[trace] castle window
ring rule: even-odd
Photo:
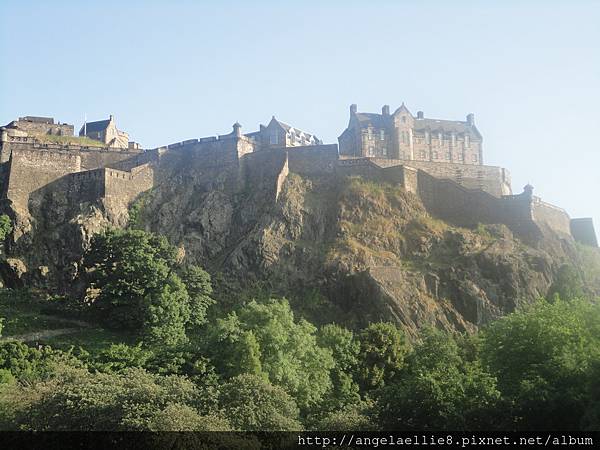
[[[450,160],[451,158],[451,154],[450,152],[446,152],[445,158],[447,159],[445,160]]]
[[[426,159],[426,153],[425,151],[421,151],[420,154],[421,159],[424,159],[422,160]]]
[[[406,123],[406,116],[402,116],[402,119],[401,119],[403,123]]]
[[[270,144],[273,145],[278,144],[278,134],[275,132],[270,135]]]
[[[387,150],[384,146],[384,148],[382,148],[382,154],[383,156],[387,156]]]
[[[470,136],[466,135],[465,134],[464,142],[466,147],[469,147],[470,145]]]
[[[380,130],[380,140],[383,140],[381,141],[385,140],[385,132],[384,130]]]

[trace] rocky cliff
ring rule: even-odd
[[[394,185],[335,175],[307,176],[287,171],[287,159],[276,157],[256,165],[241,163],[223,167],[208,167],[175,153],[162,158],[155,170],[154,188],[141,195],[127,210],[124,204],[104,200],[82,202],[68,196],[57,182],[30,200],[28,221],[18,221],[0,268],[5,284],[43,287],[58,292],[69,292],[81,278],[79,263],[91,235],[107,226],[134,226],[166,235],[173,244],[184,248],[186,260],[204,266],[216,276],[218,287],[231,296],[260,286],[290,298],[297,310],[316,322],[333,321],[359,326],[375,320],[395,320],[412,333],[420,326],[429,325],[468,332],[548,293],[561,267],[568,265],[584,270],[581,250],[570,237],[547,230],[541,239],[524,243],[502,225],[479,226],[475,229],[458,228],[431,217],[416,196]],[[590,278],[585,289],[600,295],[600,286]],[[596,250],[590,252],[595,261],[600,261]]]

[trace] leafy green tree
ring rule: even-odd
[[[248,374],[244,374],[235,377],[228,381],[222,388],[219,402],[224,414],[235,429],[247,431],[285,431],[302,430],[301,424],[298,419],[299,411],[293,399],[282,388],[272,385],[263,378]]]
[[[379,424],[382,429],[417,430],[465,430],[488,429],[493,425],[492,412],[500,397],[494,377],[484,371],[478,361],[466,361],[461,356],[461,352],[453,337],[443,332],[431,329],[423,331],[423,340],[406,359],[406,366],[400,377],[377,393],[377,404]]]
[[[84,256],[84,262],[91,288],[100,289],[92,305],[105,321],[116,328],[140,329],[144,326],[146,319],[144,304],[148,295],[159,292],[176,267],[176,249],[167,242],[166,238],[138,230],[120,230],[112,229],[93,236],[90,249]]]
[[[305,320],[296,321],[287,301],[283,299],[272,299],[264,303],[254,301],[218,320],[212,330],[208,351],[212,351],[212,359],[216,364],[219,372],[229,377],[249,371],[258,376],[266,375],[271,383],[283,387],[296,401],[301,408],[306,410],[319,403],[331,386],[330,371],[334,365],[331,352],[318,346],[316,340],[316,328]]]
[[[113,344],[99,353],[90,365],[94,369],[104,372],[122,372],[130,368],[144,368],[153,355],[152,351],[143,348],[141,343],[134,346],[130,346],[126,344],[121,343],[119,344]]]
[[[393,381],[403,367],[405,357],[409,349],[404,333],[392,323],[379,322],[371,324],[360,332],[359,337],[360,344],[359,365],[359,381],[361,388],[364,392],[382,387]]]
[[[193,265],[185,267],[181,275],[182,280],[190,297],[190,308],[191,312],[190,323],[194,325],[203,325],[206,321],[206,317],[207,309],[216,302],[211,296],[213,292],[210,275],[200,267]]]
[[[320,347],[330,350],[335,364],[331,372],[332,386],[323,403],[323,407],[329,411],[338,410],[348,405],[354,404],[360,401],[359,387],[354,377],[358,369],[359,363],[360,343],[354,336],[353,332],[340,326],[333,324],[329,324],[322,327],[319,331],[317,337],[317,342]]]
[[[573,430],[579,428],[584,415],[589,408],[589,399],[593,384],[598,382],[592,376],[594,368],[600,361],[600,305],[580,300],[567,302],[558,300],[552,303],[540,301],[528,309],[517,312],[492,323],[482,334],[482,344],[481,353],[483,362],[497,378],[499,389],[512,406],[513,427],[517,429],[550,429]]]
[[[189,322],[191,313],[189,301],[189,297],[184,285],[177,275],[170,274],[165,282],[162,286],[146,295],[143,303],[146,316],[143,331],[144,338],[151,343],[172,346],[187,342],[186,329],[186,324]]]
[[[58,362],[62,362],[76,366],[83,365],[70,354],[46,346],[38,348],[34,348],[20,342],[5,342],[0,344],[0,369],[4,369],[21,382],[30,383],[47,378],[52,375],[54,365]]]
[[[120,373],[89,373],[87,370],[69,367],[59,367],[52,378],[34,385],[21,385],[12,394],[21,399],[19,406],[20,410],[15,414],[15,424],[22,429],[44,431],[79,430],[86,431],[109,430],[149,430],[157,420],[157,416],[169,406],[181,409],[187,405],[186,412],[196,403],[198,394],[197,388],[187,379],[176,376],[162,376],[150,374],[142,369],[128,369]]]
[[[560,267],[558,271],[555,279],[549,290],[548,297],[550,299],[557,297],[564,300],[570,300],[584,297],[585,295],[582,274],[573,267],[573,266],[565,264]]]
[[[204,322],[207,308],[212,302],[209,276],[198,267],[192,266],[183,271],[184,281],[175,273],[179,263],[178,251],[167,242],[166,238],[139,230],[109,230],[93,237],[90,249],[83,258],[92,294],[93,309],[108,327],[139,331],[149,342],[159,342],[163,345],[171,346],[183,343],[187,340],[186,327],[198,325]]]
[[[328,431],[370,431],[378,429],[371,416],[372,404],[362,403],[358,403],[329,413],[318,423],[317,430]]]
[[[168,404],[165,409],[156,412],[149,421],[149,429],[152,431],[201,431],[205,432],[220,431],[232,431],[230,424],[225,418],[215,415],[201,416],[196,409],[184,404]]]

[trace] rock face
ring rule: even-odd
[[[172,244],[185,249],[185,260],[202,265],[238,290],[259,284],[294,300],[292,305],[315,322],[333,321],[360,326],[376,320],[394,320],[412,334],[421,326],[431,325],[450,330],[471,331],[548,293],[561,266],[568,264],[579,268],[583,264],[578,248],[571,238],[547,230],[541,240],[525,243],[518,239],[503,225],[489,225],[471,229],[458,228],[431,217],[415,195],[389,184],[333,175],[308,176],[287,172],[287,160],[278,161],[259,170],[239,164],[222,167],[205,167],[183,157],[163,158],[155,171],[155,187],[138,198],[128,214],[125,205],[102,202],[77,204],[55,186],[29,203],[29,219],[20,223],[0,270],[6,285],[34,285],[66,293],[80,278],[80,260],[92,234],[108,226],[134,226],[166,235]],[[600,287],[588,284],[589,291],[598,292]]]

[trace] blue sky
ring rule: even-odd
[[[347,124],[349,103],[357,103],[359,111],[378,112],[384,103],[395,109],[404,101],[412,111],[423,110],[427,117],[462,120],[471,111],[484,138],[484,162],[509,168],[516,194],[528,181],[543,199],[566,209],[573,217],[592,216],[600,230],[600,176],[600,1],[424,1],[236,2],[153,1],[44,2],[1,0],[0,4],[0,124],[24,115],[52,116],[79,128],[86,113],[89,120],[98,120],[114,113],[118,126],[148,148],[197,137],[228,133],[236,120],[249,133],[273,116],[317,135],[326,142],[335,142]]]

